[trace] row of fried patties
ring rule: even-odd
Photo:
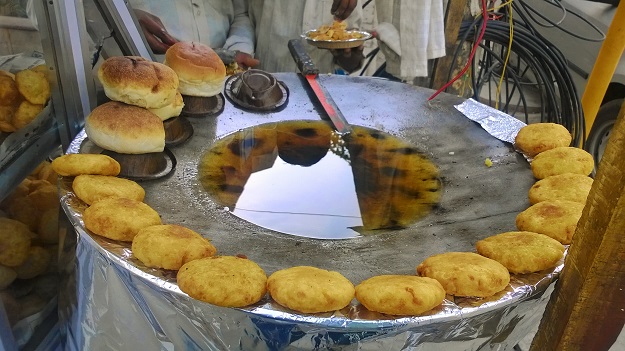
[[[143,188],[133,181],[116,177],[119,172],[119,163],[103,155],[74,154],[62,156],[53,162],[54,170],[63,176],[74,177],[72,185],[75,195],[90,206],[83,211],[83,222],[87,230],[110,239],[132,242],[132,254],[147,267],[177,270],[177,283],[181,290],[194,298],[216,305],[228,307],[244,307],[260,301],[267,293],[279,304],[298,312],[311,313],[334,311],[347,307],[355,297],[368,310],[393,315],[420,315],[441,305],[447,295],[477,297],[488,297],[504,290],[510,285],[510,274],[525,274],[553,268],[562,259],[565,248],[562,241],[547,234],[520,228],[518,232],[501,233],[480,241],[476,244],[476,252],[449,252],[429,257],[416,266],[416,275],[380,275],[364,280],[356,286],[339,272],[308,266],[297,266],[276,271],[267,277],[263,269],[250,259],[234,256],[216,256],[217,250],[205,237],[190,229],[176,224],[163,224],[158,213],[142,201],[145,195]]]
[[[167,50],[164,63],[154,62],[141,57],[131,56],[115,56],[104,61],[98,70],[97,75],[107,97],[112,100],[94,108],[85,121],[85,131],[90,140],[104,149],[126,154],[140,154],[164,151],[165,144],[165,132],[163,121],[180,115],[184,106],[183,96],[208,97],[215,96],[222,91],[226,73],[225,65],[213,49],[200,43],[192,42],[180,42],[173,45]]]
[[[32,122],[43,109],[51,94],[47,68],[45,65],[39,65],[29,69],[21,70],[15,74],[6,71],[0,70],[0,132],[4,132],[8,133],[17,131]]]

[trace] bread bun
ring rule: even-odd
[[[156,115],[163,121],[173,117],[176,117],[180,115],[184,106],[184,102],[181,94],[178,92],[175,99],[173,103],[160,108],[154,109],[147,109]]]
[[[116,56],[107,59],[100,67],[98,71],[98,77],[103,86],[106,96],[113,100],[146,108],[160,108],[173,103],[175,98],[179,83],[176,73],[170,68],[160,63],[149,61],[144,58],[136,56]]]
[[[91,141],[104,149],[126,154],[137,154],[157,152],[163,152],[165,144],[165,133],[163,124],[160,118],[146,109],[113,101],[102,104],[95,108],[88,116],[85,123],[85,131]]]
[[[170,47],[165,54],[165,60],[164,64],[169,66],[177,73],[180,83],[179,90],[183,95],[207,97],[218,95],[222,90],[226,73],[225,65],[213,49],[203,44],[196,42],[178,42]]]

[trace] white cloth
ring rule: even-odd
[[[444,16],[443,0],[376,0],[376,7],[378,19],[378,43],[386,59],[386,72],[406,80],[410,80],[415,77],[424,77],[428,75],[428,59],[445,56]]]
[[[223,48],[229,50],[237,50],[248,53],[253,55],[254,43],[254,31],[247,12],[247,0],[241,0],[151,0],[130,0],[131,6],[136,9],[140,9],[150,13],[160,18],[168,32],[177,39],[183,41],[197,41],[214,48]]]
[[[334,19],[331,13],[332,0],[249,0],[250,4],[249,15],[256,32],[256,44],[255,53],[260,62],[259,68],[271,72],[297,72],[297,68],[287,46],[288,40],[299,38],[304,31],[317,28],[323,24],[331,24]],[[304,43],[311,58],[321,73],[333,73],[334,69],[333,57],[329,50],[319,49]],[[360,0],[347,21],[349,28],[360,28],[362,16],[362,5]]]

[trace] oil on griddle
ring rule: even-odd
[[[438,168],[414,146],[387,133],[360,126],[353,126],[353,132],[347,136],[340,136],[324,121],[299,120],[264,124],[241,130],[217,140],[205,154],[199,164],[199,176],[203,187],[218,204],[225,207],[235,215],[257,225],[279,232],[306,237],[324,239],[344,239],[377,233],[382,229],[405,228],[428,214],[440,199],[441,187]]]

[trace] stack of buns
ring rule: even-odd
[[[223,90],[226,73],[226,68],[223,62],[214,50],[208,46],[197,42],[178,42],[170,47],[166,52],[164,64],[170,67],[177,73],[180,82],[179,89],[182,95],[200,97],[211,97],[217,95]]]
[[[116,56],[105,60],[98,70],[98,76],[107,97],[114,101],[105,103],[95,108],[86,119],[85,130],[90,140],[104,149],[125,154],[143,154],[163,151],[165,146],[165,131],[162,121],[180,115],[184,105],[182,97],[178,91],[179,82],[177,74],[168,66],[139,57],[131,56]]]

